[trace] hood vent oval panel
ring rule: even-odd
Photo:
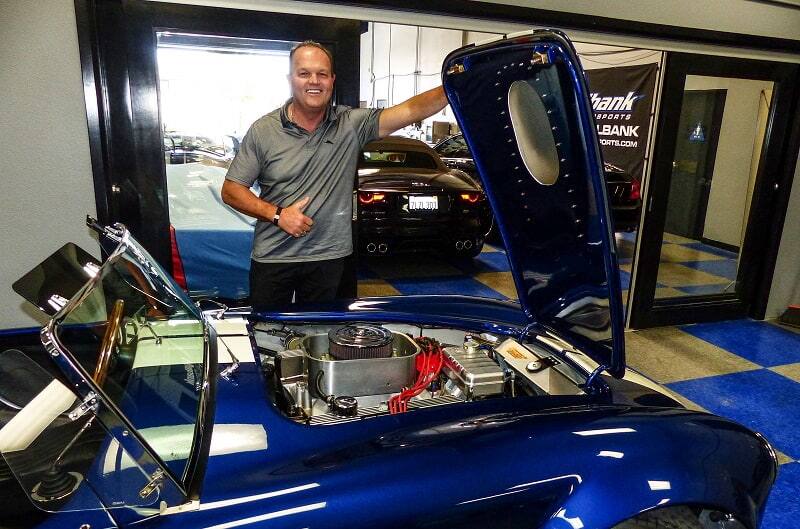
[[[525,166],[534,179],[542,185],[554,185],[558,179],[560,168],[559,159],[550,123],[544,103],[539,95],[527,81],[519,80],[511,84],[508,94],[508,105],[514,133],[519,150]]]

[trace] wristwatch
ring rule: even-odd
[[[275,213],[272,219],[272,223],[276,226],[278,226],[279,219],[283,208],[279,206],[278,205]]]

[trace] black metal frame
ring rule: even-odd
[[[137,0],[75,0],[75,4],[98,219],[103,224],[122,222],[161,264],[171,270],[169,218],[158,99],[158,83],[156,61],[156,31],[165,30],[192,33],[288,41],[317,40],[330,48],[335,61],[337,78],[336,102],[357,107],[359,98],[359,57],[361,26],[359,21],[308,16],[170,4]]]
[[[747,316],[759,319],[764,317],[795,169],[796,154],[800,145],[800,123],[797,113],[800,103],[800,65],[722,57],[672,53],[667,58],[650,183],[645,201],[648,210],[642,230],[630,324],[635,328],[738,318]],[[751,205],[744,244],[741,249],[738,279],[741,286],[736,293],[661,299],[654,299],[677,133],[678,121],[675,117],[681,110],[686,75],[700,75],[774,81],[774,87],[769,118]]]

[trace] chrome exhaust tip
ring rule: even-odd
[[[374,253],[375,252],[377,248],[375,244],[373,243],[368,243],[366,247],[367,252],[372,253]]]
[[[465,240],[464,243],[464,249],[470,250],[473,246],[473,244],[472,240]]]
[[[378,245],[378,249],[379,253],[383,254],[387,252],[388,250],[388,245],[385,243],[381,243]]]
[[[462,250],[464,247],[464,242],[459,240],[460,241],[456,241],[455,246],[457,250]]]

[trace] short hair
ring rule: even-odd
[[[311,40],[306,40],[295,45],[291,48],[289,56],[290,60],[290,65],[292,64],[293,58],[296,51],[304,47],[311,47],[319,49],[325,53],[328,58],[331,65],[331,73],[334,73],[334,61],[333,57],[331,53],[326,47],[319,43],[315,41]]]

